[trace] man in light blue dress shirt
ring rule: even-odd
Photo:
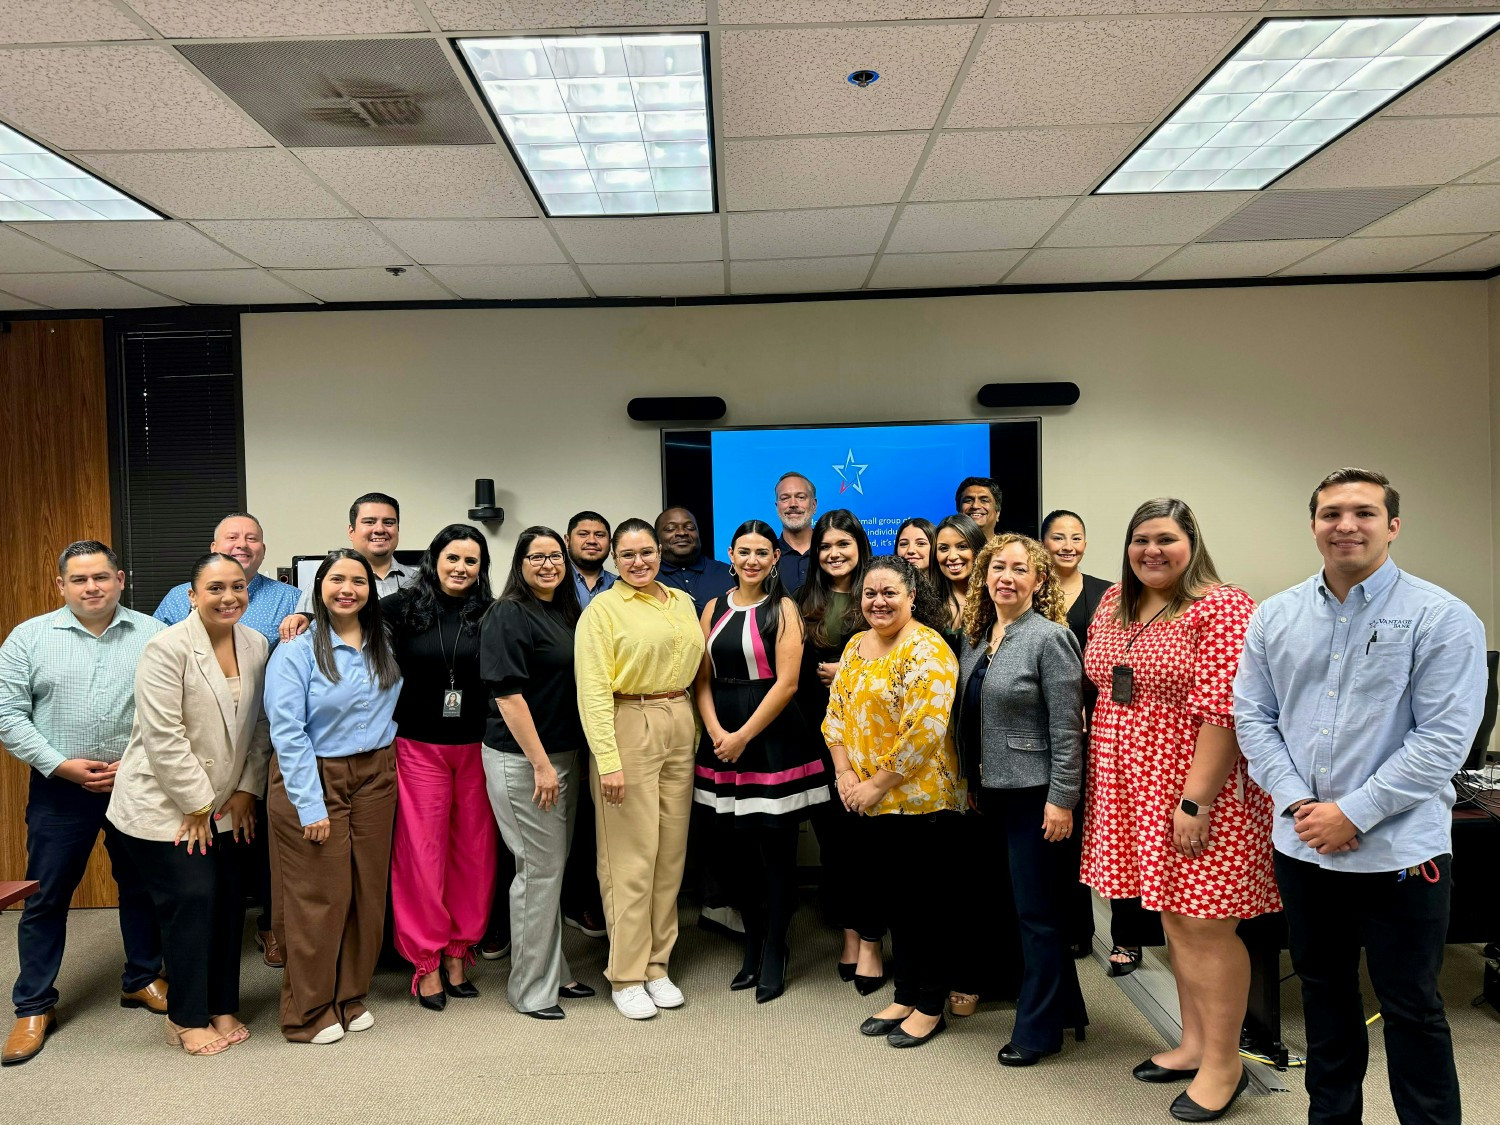
[[[1400,529],[1399,496],[1381,473],[1346,467],[1325,477],[1311,497],[1312,532],[1325,564],[1318,575],[1261,603],[1251,622],[1235,685],[1235,729],[1252,778],[1274,798],[1275,868],[1286,911],[1293,965],[1303,983],[1310,1123],[1359,1123],[1369,1048],[1358,973],[1361,946],[1381,1010],[1392,1099],[1402,1123],[1459,1123],[1460,1099],[1450,1033],[1438,987],[1450,906],[1452,777],[1462,766],[1479,725],[1486,687],[1484,631],[1473,610],[1447,591],[1398,569],[1388,552]]]
[[[604,568],[604,561],[609,557],[611,530],[608,521],[596,512],[585,510],[574,515],[568,522],[566,533],[568,550],[572,564],[572,573],[581,609],[586,607],[593,596],[610,588],[617,579],[616,575]]]

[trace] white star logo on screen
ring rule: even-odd
[[[858,493],[864,495],[861,480],[863,471],[868,468],[868,464],[854,463],[852,449],[849,449],[844,464],[831,466],[841,479],[841,483],[839,491],[841,494],[851,487]]]

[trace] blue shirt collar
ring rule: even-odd
[[[1368,604],[1377,597],[1387,592],[1401,574],[1389,554],[1384,563],[1364,581],[1353,586],[1349,592],[1350,599],[1358,594],[1364,604]],[[1317,592],[1325,599],[1334,598],[1326,583],[1322,569],[1312,578]]]

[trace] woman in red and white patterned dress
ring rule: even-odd
[[[1247,593],[1219,581],[1191,510],[1179,499],[1157,499],[1143,504],[1129,521],[1121,583],[1103,596],[1090,628],[1084,670],[1100,690],[1090,740],[1082,880],[1107,898],[1141,898],[1145,908],[1161,911],[1179,993],[1183,1030],[1181,1044],[1136,1066],[1134,1076],[1148,1082],[1192,1081],[1170,1110],[1179,1120],[1211,1120],[1227,1109],[1247,1084],[1238,1051],[1249,986],[1249,958],[1235,930],[1238,920],[1281,909],[1272,870],[1271,799],[1250,781],[1233,733],[1231,690],[1253,604]]]

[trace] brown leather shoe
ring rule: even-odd
[[[165,1015],[167,1011],[167,995],[168,983],[165,979],[159,978],[136,992],[122,993],[120,1002],[121,1008],[144,1008],[155,1014]]]
[[[278,968],[285,968],[285,959],[274,931],[266,930],[257,930],[255,941],[257,946],[262,951],[264,963],[269,967]]]
[[[49,1035],[56,1029],[57,1022],[54,1010],[49,1010],[43,1014],[17,1019],[4,1044],[3,1052],[0,1056],[0,1066],[8,1067],[23,1064],[41,1052]]]

